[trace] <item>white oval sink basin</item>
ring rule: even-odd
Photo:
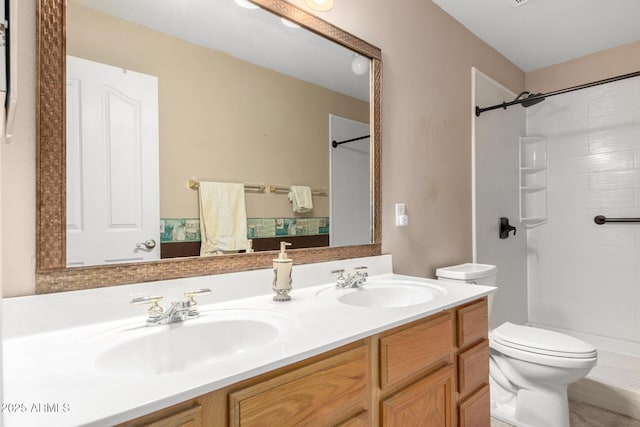
[[[374,308],[395,308],[408,307],[426,303],[446,293],[444,289],[437,286],[425,284],[418,282],[412,282],[397,280],[386,280],[382,281],[369,282],[358,288],[336,289],[327,289],[321,292],[327,295],[332,295],[338,301],[344,304],[361,307]]]
[[[237,358],[264,348],[274,343],[281,336],[293,326],[289,318],[274,312],[251,310],[214,310],[183,322],[157,326],[129,326],[100,334],[85,341],[80,346],[97,345],[93,367],[94,372],[104,374],[148,376],[182,372]]]

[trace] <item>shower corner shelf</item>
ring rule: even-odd
[[[520,222],[526,227],[530,228],[546,222],[547,218],[547,178],[546,137],[542,136],[525,136],[520,138],[519,143],[519,192]]]

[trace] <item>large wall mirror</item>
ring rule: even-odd
[[[299,242],[292,255],[297,264],[380,254],[380,119],[381,53],[377,48],[281,0],[224,0],[191,2],[188,7],[170,0],[40,0],[38,14],[37,185],[37,293],[44,293],[269,267],[272,245],[281,239]],[[198,256],[204,224],[200,198],[207,181],[244,184],[242,223],[257,252]],[[292,185],[311,188],[312,210],[294,212],[287,193]],[[94,256],[97,247],[115,251]]]

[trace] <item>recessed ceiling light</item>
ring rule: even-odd
[[[333,0],[306,0],[306,2],[307,6],[314,10],[321,11],[326,11],[330,10],[333,6]]]

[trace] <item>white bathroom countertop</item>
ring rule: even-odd
[[[5,427],[45,426],[110,426],[207,393],[231,384],[310,357],[389,329],[491,294],[497,288],[477,285],[468,285],[392,274],[389,254],[377,257],[294,266],[292,300],[288,302],[273,302],[270,288],[273,273],[271,269],[247,272],[55,294],[7,299],[3,300],[4,326],[4,393],[2,410]],[[95,369],[96,356],[105,344],[100,337],[115,330],[145,331],[146,307],[128,305],[130,297],[153,293],[177,300],[183,289],[211,287],[213,294],[199,298],[201,317],[185,322],[204,322],[213,315],[238,311],[238,316],[254,311],[272,313],[285,327],[279,338],[266,347],[214,363],[183,371],[163,374],[127,373],[106,373]],[[336,268],[352,268],[358,265],[368,265],[370,285],[388,278],[416,282],[444,290],[444,294],[428,302],[401,308],[368,308],[346,305],[329,296],[332,291],[319,292],[333,287],[329,272]],[[165,325],[146,328],[169,328]]]

